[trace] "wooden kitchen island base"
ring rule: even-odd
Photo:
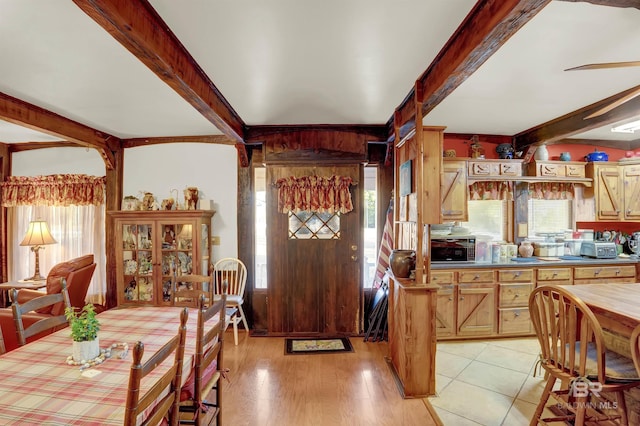
[[[404,398],[413,398],[430,396],[435,394],[435,371],[436,337],[435,321],[438,285],[416,284],[414,280],[398,279],[388,276],[389,284],[389,364],[395,376],[400,392]]]

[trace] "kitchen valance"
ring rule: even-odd
[[[310,176],[281,178],[275,182],[278,189],[278,211],[285,213],[291,211],[298,212],[302,211],[336,213],[347,213],[353,210],[350,188],[354,181],[349,177],[335,175],[330,177]]]
[[[0,184],[2,191],[2,206],[11,207],[22,205],[55,206],[82,205],[101,205],[105,203],[105,195],[106,177],[98,177],[79,174],[56,174],[58,175],[35,176],[9,176],[6,181]]]
[[[478,181],[480,182],[475,182],[469,185],[469,200],[513,200],[514,196],[513,191],[513,181]]]
[[[547,182],[540,182],[538,183],[529,183],[529,199],[536,199],[559,200],[565,199],[568,200],[573,200],[575,193],[575,183]]]

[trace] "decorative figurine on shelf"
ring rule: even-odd
[[[469,147],[469,156],[472,158],[477,158],[484,159],[485,157],[485,151],[482,145],[480,144],[478,135],[473,135],[471,139],[471,143]]]
[[[515,151],[513,147],[510,143],[501,143],[496,147],[496,151],[498,154],[500,159],[513,159],[514,155],[514,151]]]
[[[142,206],[141,210],[145,211],[149,211],[154,209],[155,198],[153,194],[150,192],[145,192],[143,197]]]
[[[199,197],[198,191],[198,187],[188,187],[184,190],[185,204],[185,210],[196,210]]]
[[[443,156],[445,157],[452,158],[456,157],[456,150],[454,149],[448,149],[444,151]]]

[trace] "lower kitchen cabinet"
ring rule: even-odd
[[[495,285],[489,285],[459,284],[457,287],[457,299],[456,332],[457,336],[487,336],[495,333]]]
[[[462,339],[508,336],[530,336],[534,334],[528,308],[529,295],[537,286],[550,285],[633,283],[638,281],[635,263],[624,263],[619,264],[585,265],[560,265],[520,268],[516,267],[478,266],[470,268],[431,270],[430,284],[437,284],[436,335],[439,340]]]

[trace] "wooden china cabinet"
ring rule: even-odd
[[[114,220],[116,254],[117,305],[169,305],[170,282],[173,276],[196,274],[207,274],[209,270],[211,246],[210,247],[211,222],[215,211],[193,210],[178,210],[174,211],[113,211],[108,213]]]

